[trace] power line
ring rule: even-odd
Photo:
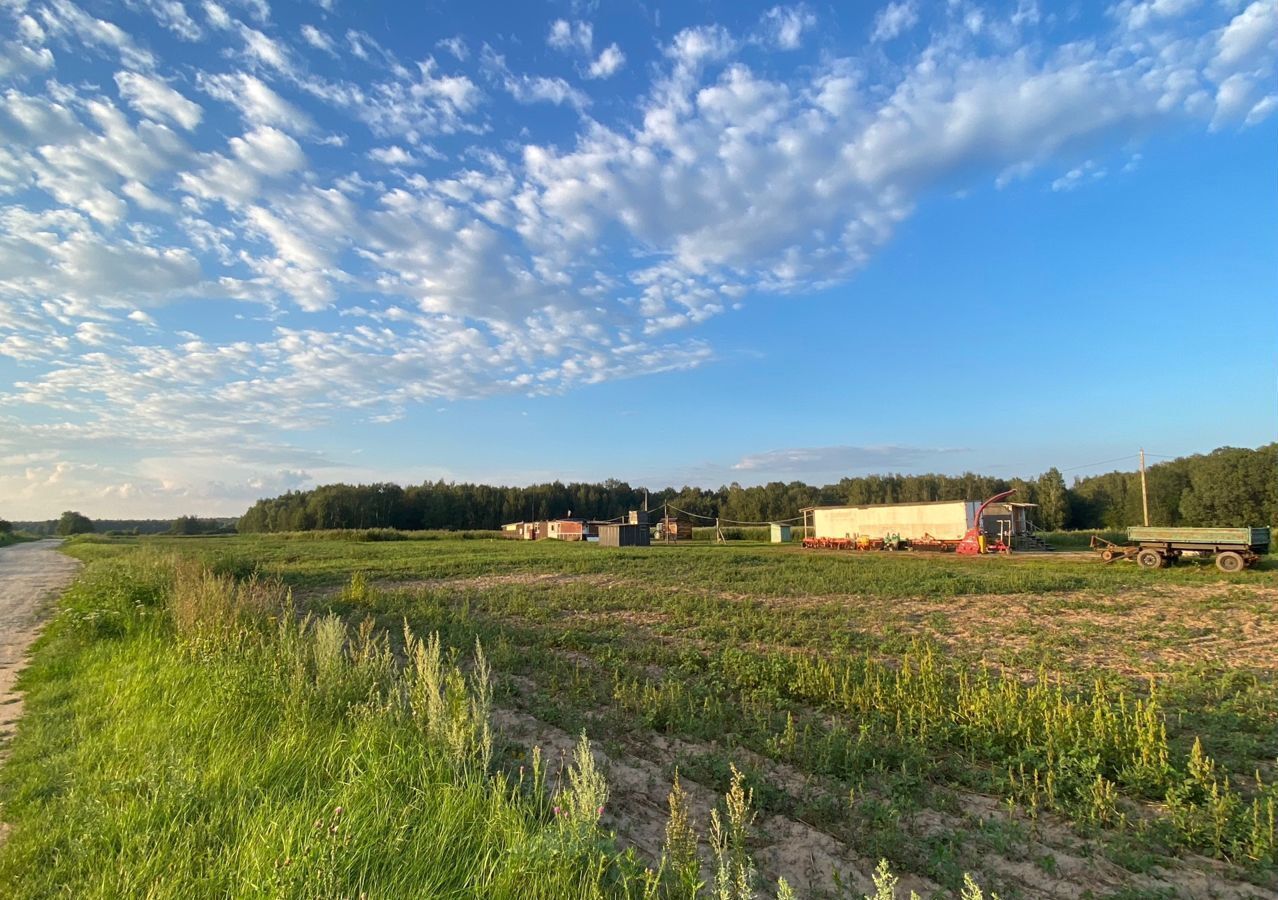
[[[773,524],[785,524],[800,521],[804,517],[800,516],[783,519],[775,519],[767,521],[745,521],[725,519],[720,517],[708,516],[692,513],[669,504],[665,504],[667,508],[677,513],[693,518],[716,522],[722,524],[742,526],[765,526]]]
[[[1137,458],[1139,454],[1128,454],[1128,455],[1120,457],[1059,469],[1062,473],[1079,469],[1088,468],[1131,459]]]

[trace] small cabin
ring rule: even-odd
[[[600,546],[617,547],[645,547],[650,546],[650,533],[648,524],[626,523],[608,523],[599,525],[599,533],[598,542]]]

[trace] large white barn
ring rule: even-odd
[[[805,535],[813,537],[854,539],[862,536],[880,540],[888,535],[898,535],[905,540],[917,540],[928,536],[941,540],[956,540],[962,538],[975,523],[975,517],[981,505],[979,501],[956,500],[910,503],[815,507],[803,509]],[[990,505],[982,516],[982,530],[993,536],[1024,534],[1027,530],[1027,514],[1031,504],[1002,503]]]

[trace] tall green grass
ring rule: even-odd
[[[93,561],[66,595],[22,680],[28,710],[0,777],[0,813],[14,828],[0,851],[0,892],[9,897],[426,897],[559,898],[754,897],[759,881],[746,849],[753,815],[739,779],[728,794],[725,818],[712,817],[715,866],[708,881],[700,879],[695,835],[680,830],[655,870],[617,849],[599,826],[608,790],[585,736],[556,783],[535,751],[529,768],[507,773],[492,765],[491,670],[480,645],[467,654],[443,646],[438,635],[407,630],[399,647],[368,621],[353,629],[336,616],[297,617],[288,589],[278,579],[220,574],[201,563],[142,553]],[[794,896],[782,882],[777,896]]]
[[[8,896],[149,897],[238,896],[286,897],[391,896],[591,897],[615,895],[635,868],[602,840],[582,841],[554,823],[543,772],[522,784],[488,771],[489,746],[483,667],[466,676],[436,641],[413,641],[410,667],[396,667],[387,640],[367,628],[352,633],[336,618],[296,620],[279,583],[218,577],[204,569],[144,560],[95,564],[69,593],[25,680],[29,712],[1,777],[5,817],[15,829],[0,855],[0,881]]]

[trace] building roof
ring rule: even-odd
[[[959,503],[980,503],[980,501],[954,499],[956,500],[922,501],[910,501],[891,503],[865,504],[828,504],[801,508],[800,512],[805,512],[824,509],[858,509],[915,506],[941,505]]]

